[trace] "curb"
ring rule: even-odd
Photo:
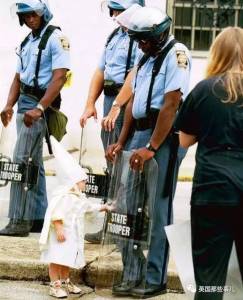
[[[114,281],[114,278],[121,278],[122,273],[122,269],[114,268],[111,263],[108,268],[106,268],[102,269],[102,273],[103,277],[99,278],[98,279],[97,273],[97,269],[98,259],[96,259],[96,260],[89,264],[88,264],[84,267],[82,277],[83,275],[83,282],[87,285],[91,287],[95,287],[96,284],[99,288],[108,288],[106,287],[111,285],[109,284]],[[167,278],[167,288],[170,290],[176,291],[180,293],[183,293],[184,291],[178,275],[176,271],[169,268]]]
[[[31,236],[27,238],[4,237],[0,236],[0,242],[1,246],[0,251],[0,279],[32,281],[38,281],[47,282],[49,281],[48,270],[48,265],[44,264],[39,261],[40,253],[38,247],[38,236]],[[122,273],[122,269],[118,258],[119,256],[117,252],[112,256],[108,256],[104,259],[107,259],[100,269],[99,274],[97,273],[98,256],[101,250],[97,248],[97,245],[85,243],[85,256],[87,263],[81,270],[72,269],[71,274],[72,279],[79,283],[84,283],[90,287],[99,286],[107,287],[116,277],[118,280]],[[173,261],[169,261],[168,282],[168,289],[180,292],[183,291],[179,278],[174,265]]]
[[[3,280],[26,281],[30,281],[49,282],[48,270],[48,266],[44,264],[38,263],[33,260],[0,260],[0,279]],[[110,268],[104,270],[104,277],[99,281],[97,281],[97,259],[96,261],[89,263],[81,270],[71,270],[71,279],[78,283],[83,283],[88,286],[94,288],[97,283],[98,286],[107,287],[107,282],[111,282],[115,275],[121,275],[121,270],[113,270],[113,273]],[[168,277],[167,288],[171,290],[179,292],[184,292],[179,278],[177,273],[173,271],[169,270],[168,273]]]
[[[178,177],[178,181],[183,182],[192,182],[193,176],[189,175],[185,176],[182,175]]]

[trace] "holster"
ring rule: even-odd
[[[108,96],[114,97],[118,95],[123,84],[119,84],[111,80],[105,80],[104,83],[104,93],[107,97]]]
[[[157,120],[160,110],[154,109],[153,109],[147,114],[149,115],[143,118],[138,119],[134,119],[134,124],[135,130],[139,131],[143,131],[152,128],[150,129],[154,129],[156,125]]]

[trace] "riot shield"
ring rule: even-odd
[[[91,198],[99,198],[105,202],[107,197],[110,178],[110,173],[111,167],[105,159],[105,150],[108,145],[115,143],[118,133],[116,129],[109,133],[104,133],[101,129],[100,125],[92,120],[88,120],[87,125],[81,131],[80,151],[79,156],[79,163],[83,168],[87,170],[88,180],[86,186],[86,195]]]
[[[105,158],[105,150],[107,147],[107,145],[114,143],[117,136],[116,130],[110,133],[104,134],[101,128],[100,122],[96,122],[89,118],[85,127],[81,131],[80,147],[79,158],[79,164],[85,169],[88,176],[85,193],[89,200],[95,203],[105,203],[107,200],[108,191],[110,179],[110,166],[107,162]],[[93,233],[100,232],[103,224],[104,213],[91,212],[86,214],[85,219],[85,231],[88,233]]]
[[[183,288],[186,294],[186,298],[189,300],[193,300],[196,290],[196,286],[194,276],[192,257],[191,242],[191,235],[190,220],[182,223],[166,226],[165,229],[169,242],[172,255],[176,265]],[[228,270],[227,277],[223,299],[226,300],[238,300],[243,299],[243,289],[239,267],[237,259],[235,247],[233,247],[230,259]],[[207,287],[212,289],[218,287]]]
[[[36,214],[36,198],[38,191],[38,185],[39,165],[36,159],[36,152],[41,150],[39,146],[41,143],[42,135],[41,131],[37,134],[37,123],[30,128],[28,128],[23,124],[17,128],[17,138],[13,138],[11,137],[13,129],[3,127],[1,131],[0,150],[0,208],[1,228],[8,222],[7,218],[11,219],[7,227],[9,232],[11,226],[18,227],[21,233],[24,225],[25,229],[29,226],[31,227]],[[14,232],[18,237],[18,231]],[[1,234],[5,234],[2,231]]]
[[[156,162],[153,158],[145,164],[143,172],[134,171],[130,169],[129,160],[131,156],[132,152],[123,151],[117,158],[113,167],[108,197],[109,210],[106,214],[103,230],[104,233],[97,268],[96,289],[96,293],[108,299],[112,294],[119,295],[119,289],[127,284],[141,285],[145,283],[145,279],[147,268],[147,258],[150,241],[153,218],[153,213],[157,179],[158,173],[158,167]],[[148,183],[151,179],[153,177],[153,184]],[[110,273],[105,272],[108,268]]]

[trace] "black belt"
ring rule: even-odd
[[[137,119],[134,120],[135,128],[135,130],[139,131],[143,131],[152,128],[150,129],[154,129],[156,125],[157,120],[159,112],[159,110],[153,110],[151,111],[150,111],[148,116],[143,118]]]
[[[20,85],[20,93],[30,95],[35,97],[39,100],[43,97],[46,91],[45,89],[41,89],[31,86],[24,84],[26,83],[21,82]]]
[[[21,82],[20,83],[20,93],[23,94],[29,95],[31,96],[38,101],[43,97],[46,91],[46,89],[43,89],[37,88],[33,86],[26,85],[25,83]],[[52,103],[52,107],[59,109],[60,109],[61,101],[61,96],[60,93]]]

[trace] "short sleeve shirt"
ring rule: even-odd
[[[38,84],[41,89],[46,89],[50,82],[52,77],[52,71],[61,68],[70,69],[70,58],[69,43],[67,39],[59,29],[56,29],[51,35],[48,40],[46,47],[42,52],[39,72],[38,77]],[[38,47],[41,39],[48,25],[41,32],[40,36],[36,37],[30,34],[27,42],[22,49],[19,49],[19,59],[17,65],[17,71],[20,75],[20,80],[27,85],[34,86],[34,81],[37,58],[39,50]]]
[[[64,68],[65,69],[70,69],[70,48],[68,40],[59,29],[56,29],[51,35],[48,40],[46,47],[42,52],[41,56],[40,67],[38,75],[38,84],[40,89],[46,89],[51,81],[52,75],[53,70]],[[31,33],[22,49],[19,48],[19,56],[17,64],[17,68],[16,72],[19,73],[21,82],[25,84],[30,86],[34,86],[34,82],[37,59],[38,54],[39,50],[38,47],[41,39],[48,25],[41,31],[39,37],[34,37]],[[23,112],[36,106],[31,97],[21,95],[18,102],[18,112]]]
[[[216,77],[202,81],[192,90],[183,104],[175,124],[178,129],[188,134],[197,136],[198,146],[196,154],[196,166],[193,181],[192,204],[199,205],[237,205],[243,195],[243,106],[243,99],[239,99],[236,103],[225,103],[224,100],[228,98],[221,81]]]
[[[98,66],[100,70],[104,71],[104,80],[112,80],[117,83],[124,83],[126,67],[129,47],[130,39],[127,33],[120,28],[105,48],[104,50]],[[134,41],[131,55],[130,70],[134,65],[137,56],[141,55],[141,51],[139,50],[137,42]]]
[[[180,90],[182,94],[182,99],[185,99],[189,91],[189,85],[191,65],[191,58],[188,49],[182,43],[176,43],[169,52],[162,63],[160,70],[155,79],[152,92],[151,103],[151,109],[155,109],[159,110],[162,106],[164,102],[164,97],[166,93],[173,91]],[[146,110],[148,94],[151,81],[153,67],[156,57],[150,57],[138,71],[133,80],[133,84],[134,100],[132,112],[133,112],[133,117],[137,119],[142,118],[146,116]],[[172,35],[164,47],[174,38]]]

